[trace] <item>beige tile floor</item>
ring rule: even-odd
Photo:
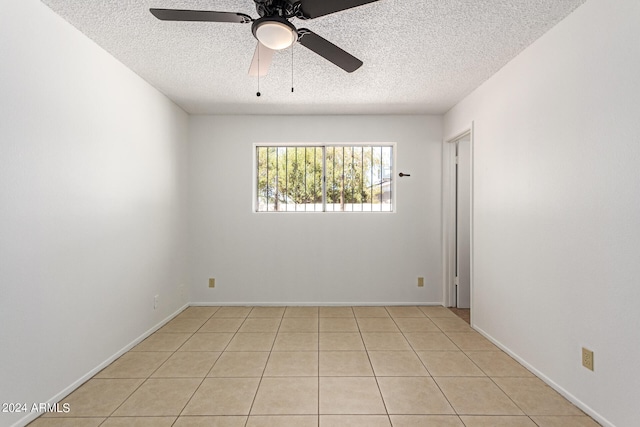
[[[69,414],[46,414],[32,423],[32,427],[55,426],[129,426],[306,427],[378,427],[441,426],[586,427],[599,425],[471,328],[451,311],[442,307],[190,307],[144,341],[103,370],[62,401],[72,408]]]

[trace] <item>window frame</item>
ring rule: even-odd
[[[258,214],[281,213],[301,213],[305,214],[332,213],[365,214],[382,213],[391,214],[397,212],[397,188],[396,184],[397,180],[394,175],[397,168],[397,142],[286,142],[256,142],[252,144],[252,199],[251,206],[252,212]],[[391,206],[391,210],[337,210],[327,210],[327,198],[326,159],[326,149],[329,147],[387,147],[391,148],[391,167],[390,176],[391,196],[390,200]],[[259,210],[258,189],[258,147],[298,147],[302,148],[315,147],[322,149],[322,210],[269,210],[263,211]]]

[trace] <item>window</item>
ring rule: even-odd
[[[256,211],[262,212],[391,212],[393,208],[392,185],[393,145],[257,145],[255,154],[256,164],[255,195]]]

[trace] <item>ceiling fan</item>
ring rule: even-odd
[[[165,9],[151,8],[150,12],[157,18],[164,21],[197,21],[202,22],[251,23],[252,32],[258,42],[249,71],[250,75],[262,76],[266,74],[272,59],[274,51],[287,48],[297,41],[302,45],[349,73],[359,69],[363,62],[317,34],[306,28],[298,29],[288,21],[293,17],[303,20],[312,19],[377,1],[378,0],[254,0],[259,18],[254,19],[248,15],[241,13],[194,10]]]

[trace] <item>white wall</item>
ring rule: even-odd
[[[0,25],[0,208],[0,402],[40,403],[58,397],[91,371],[182,306],[177,285],[185,282],[185,220],[187,115],[149,85],[36,0],[13,0],[3,3]],[[11,425],[25,414],[0,414],[1,426]],[[160,307],[153,311],[152,297],[160,294]]]
[[[475,326],[485,332],[574,399],[606,425],[637,426],[639,418],[640,356],[640,285],[640,77],[640,3],[634,0],[589,0],[444,116],[446,138],[475,122],[474,308]],[[582,345],[595,351],[595,372],[590,372],[580,366]]]
[[[440,240],[441,170],[441,117],[418,116],[195,116],[190,120],[189,183],[189,246],[191,301],[203,303],[299,304],[362,303],[442,303]],[[412,175],[397,181],[397,212],[392,214],[334,213],[256,213],[252,211],[253,144],[259,142],[373,142],[397,142],[397,173],[401,171]],[[216,288],[208,289],[208,277],[216,277]],[[418,276],[425,276],[425,288],[417,288]]]

